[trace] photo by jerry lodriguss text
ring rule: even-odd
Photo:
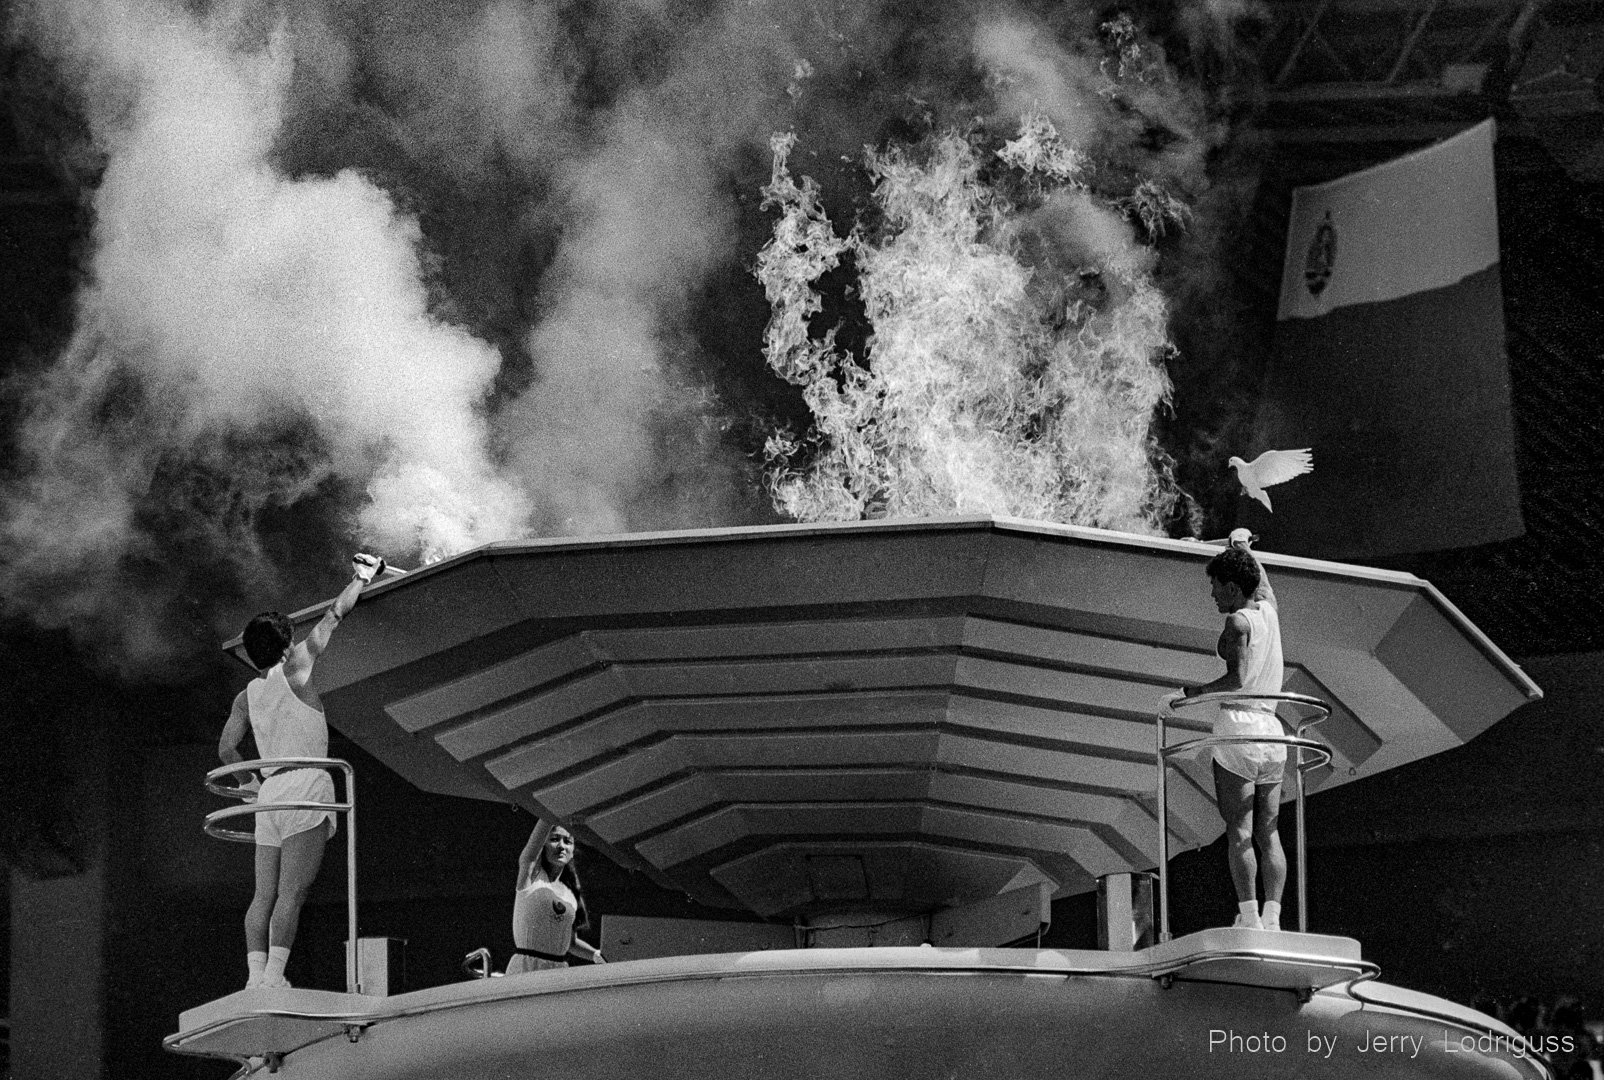
[[[1327,1058],[1339,1053],[1378,1055],[1400,1055],[1413,1059],[1428,1049],[1447,1054],[1502,1054],[1522,1058],[1535,1054],[1573,1053],[1576,1044],[1570,1035],[1523,1036],[1518,1034],[1455,1032],[1444,1029],[1438,1039],[1420,1035],[1374,1032],[1367,1027],[1358,1039],[1306,1030],[1301,1038],[1266,1032],[1240,1033],[1232,1029],[1211,1028],[1208,1032],[1208,1053],[1263,1054],[1305,1053]]]

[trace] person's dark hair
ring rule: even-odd
[[[558,874],[556,880],[565,883],[575,897],[576,908],[575,931],[589,929],[588,913],[582,889],[575,865],[578,857],[576,842],[574,855]],[[536,864],[540,870],[549,874],[549,870],[546,862],[545,845],[543,844]],[[561,826],[557,826],[564,829],[572,838],[572,832]]]
[[[253,617],[247,625],[243,634],[243,643],[246,654],[258,669],[267,669],[278,663],[293,642],[293,626],[287,616],[278,612],[266,612]]]
[[[1216,555],[1207,565],[1208,578],[1224,583],[1237,585],[1245,596],[1251,597],[1260,584],[1261,575],[1256,562],[1250,552],[1234,547],[1230,547]]]

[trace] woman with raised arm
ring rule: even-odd
[[[520,855],[513,916],[514,954],[506,969],[507,975],[567,966],[570,955],[598,963],[605,962],[599,949],[580,939],[574,931],[588,928],[588,918],[575,865],[575,844],[571,832],[562,826],[543,820],[536,825]]]

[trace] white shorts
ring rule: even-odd
[[[1288,751],[1284,743],[1240,743],[1214,747],[1214,761],[1229,772],[1256,785],[1268,785],[1281,783]],[[1268,735],[1282,737],[1286,734],[1276,714],[1259,711],[1222,709],[1213,727],[1213,735],[1232,736]]]
[[[281,802],[311,802],[334,803],[335,797],[333,780],[324,769],[285,769],[266,778],[256,800],[258,804]],[[332,838],[337,828],[337,815],[330,811],[300,809],[256,813],[255,818],[255,844],[262,846],[281,847],[284,839],[319,826],[326,820],[328,824],[328,838]]]

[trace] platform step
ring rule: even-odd
[[[1376,977],[1378,966],[1362,959],[1359,942],[1351,938],[1291,932],[1230,928],[1207,929],[1153,946],[1137,954],[1145,959],[1154,977],[1169,980],[1220,982],[1308,993],[1329,986]]]

